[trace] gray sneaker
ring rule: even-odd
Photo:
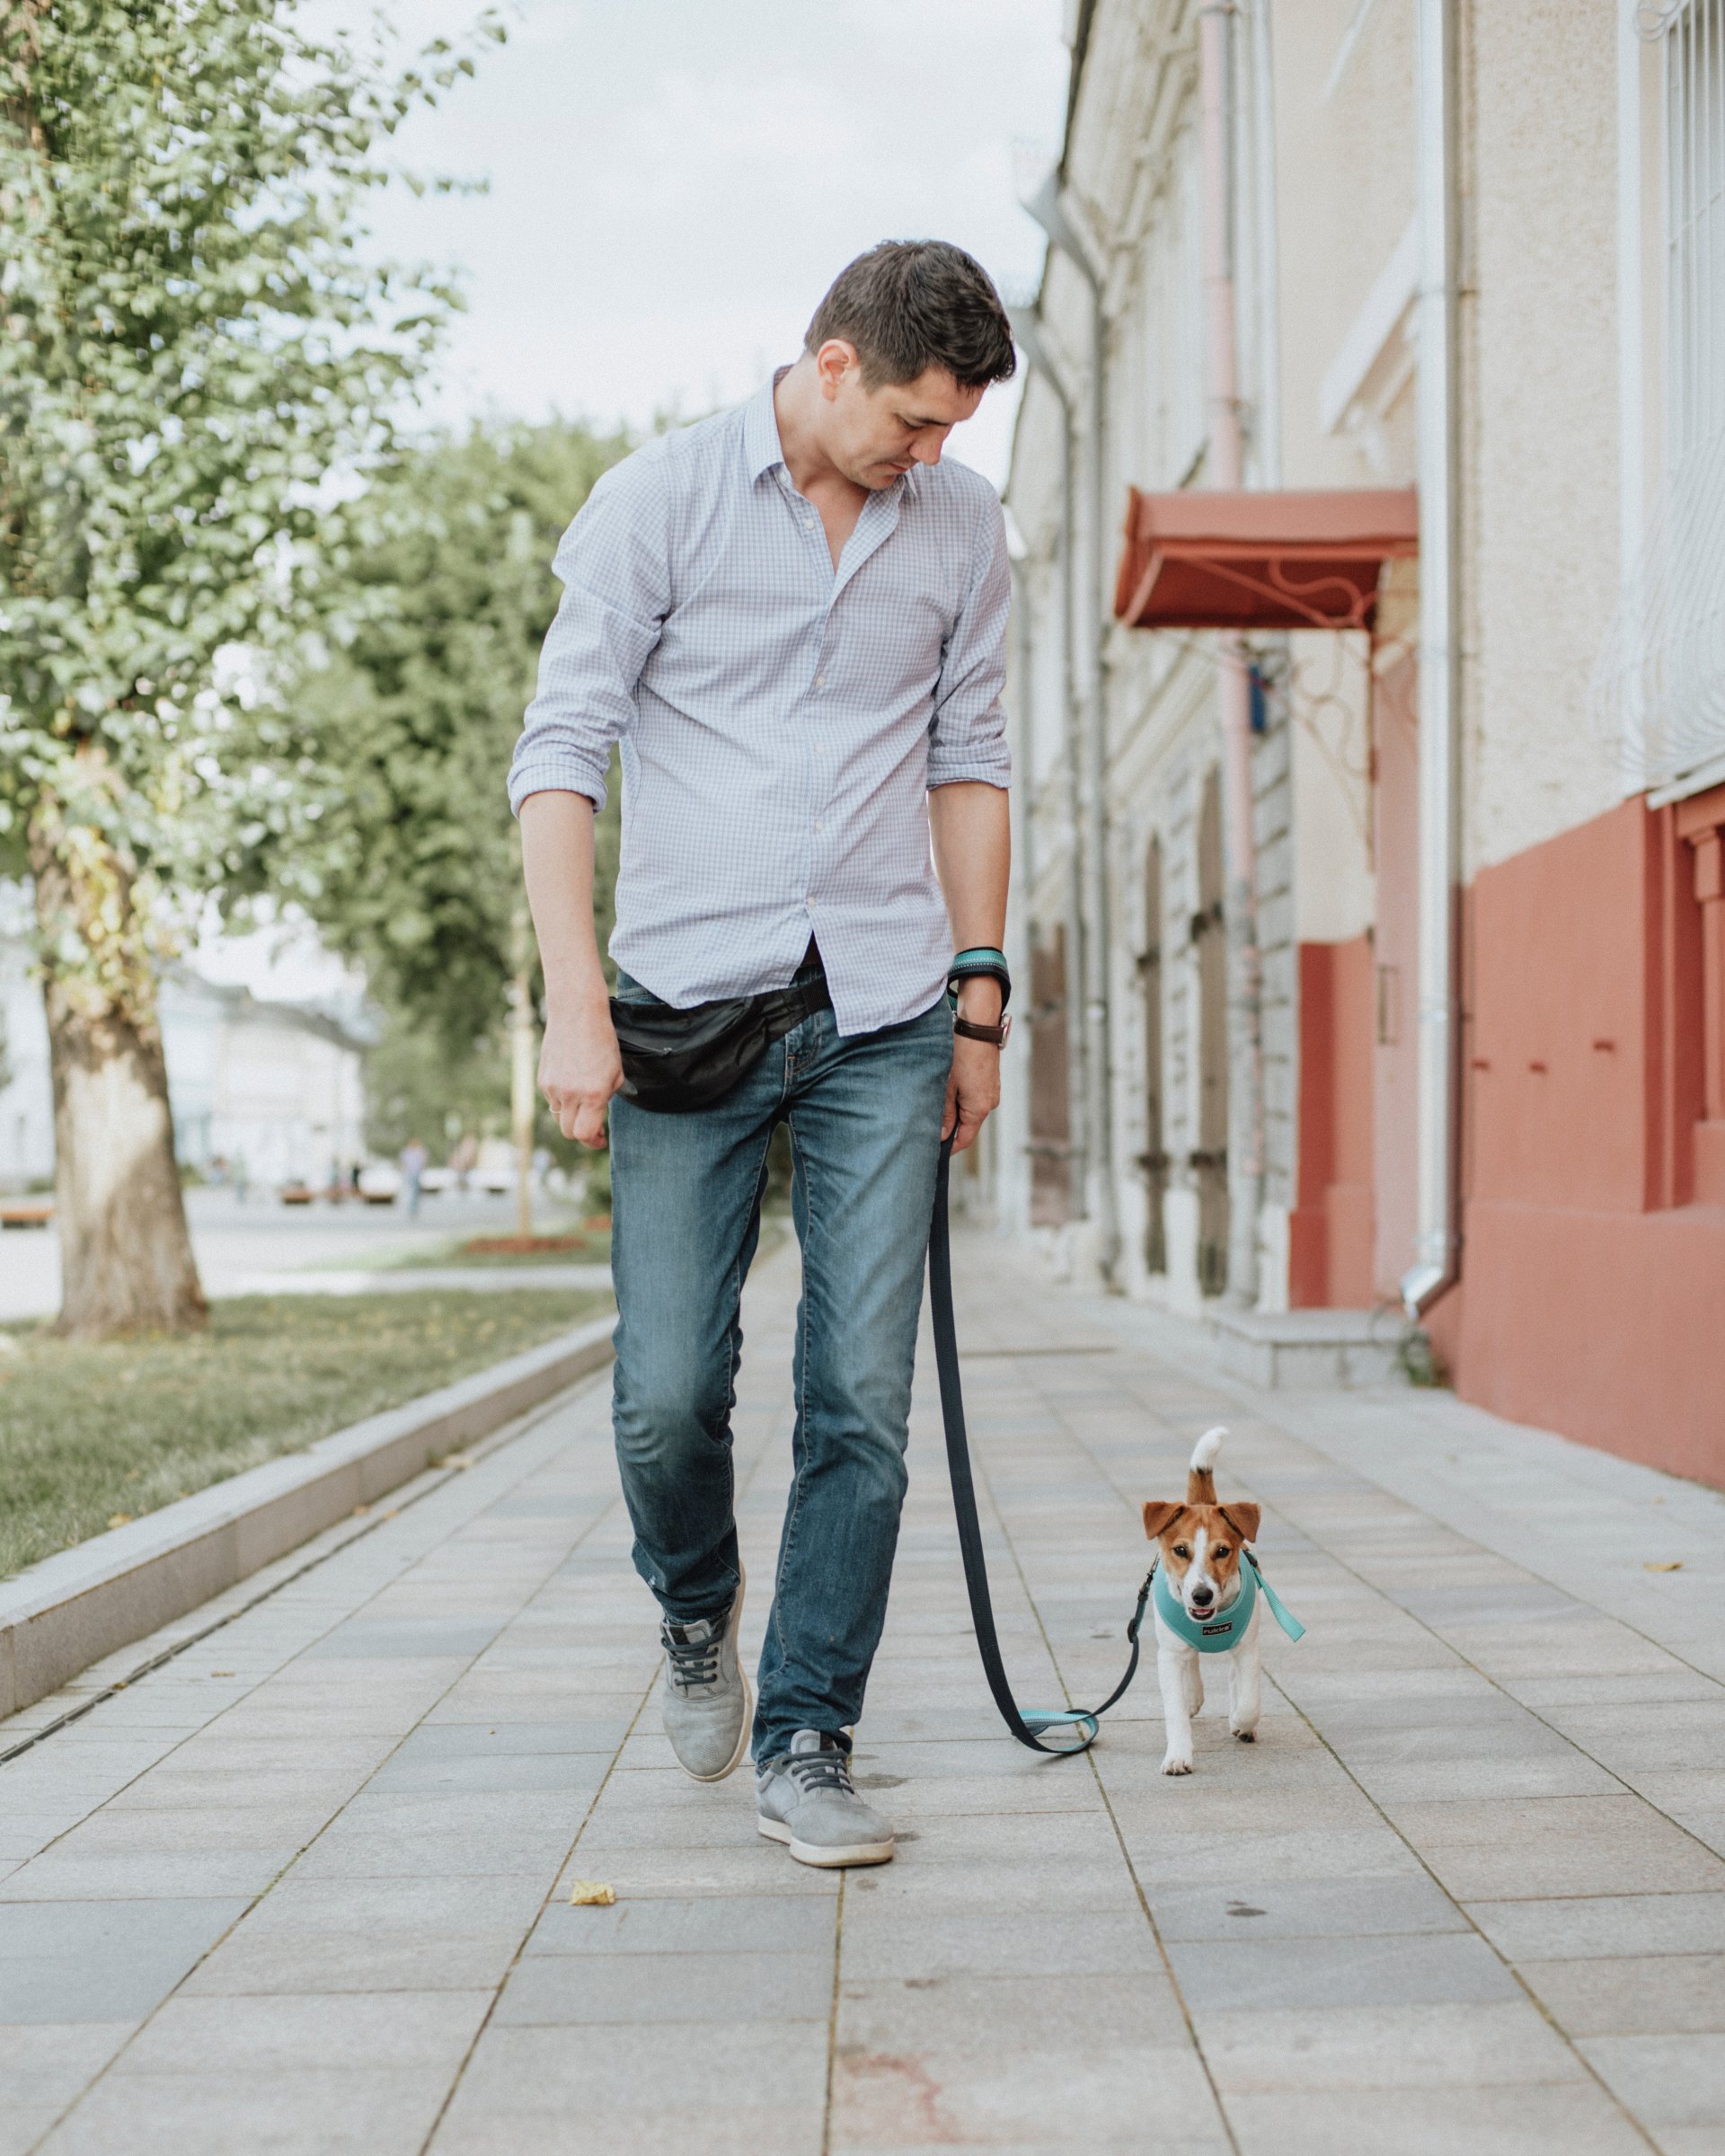
[[[827,1734],[804,1729],[793,1736],[790,1752],[761,1763],[757,1776],[758,1830],[762,1835],[788,1844],[792,1858],[809,1866],[831,1868],[873,1864],[889,1861],[894,1854],[894,1833],[889,1824],[856,1795],[851,1780],[847,1754]]]
[[[662,1704],[662,1724],[679,1763],[695,1780],[715,1781],[728,1776],[740,1763],[748,1742],[751,1706],[749,1684],[739,1664],[737,1644],[745,1584],[740,1573],[737,1594],[728,1611],[714,1618],[678,1625],[666,1619],[660,1628],[665,1663]]]

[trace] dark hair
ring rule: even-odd
[[[856,347],[865,387],[909,382],[932,366],[942,369],[967,389],[1008,379],[1016,368],[1013,340],[1006,312],[988,275],[969,252],[944,242],[882,242],[850,263],[837,277],[812,317],[804,348],[812,353],[829,339],[842,339]]]

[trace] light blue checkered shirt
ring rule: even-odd
[[[565,588],[509,774],[512,806],[540,790],[578,791],[602,806],[611,744],[622,744],[623,854],[611,955],[650,992],[678,1008],[788,984],[814,935],[827,968],[838,1030],[853,1035],[916,1017],[939,1000],[953,946],[946,910],[932,865],[925,791],[953,781],[1010,782],[1001,701],[1009,576],[1001,507],[988,482],[960,463],[917,468],[866,500],[836,574],[818,511],[793,490],[783,459],[770,384],[742,407],[650,442],[604,476],[561,542],[554,565]]]

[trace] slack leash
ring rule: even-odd
[[[1138,1593],[1126,1634],[1130,1652],[1125,1673],[1108,1697],[1093,1709],[1019,1709],[1002,1659],[986,1569],[963,1405],[952,1292],[949,1202],[951,1141],[942,1142],[928,1250],[931,1315],[949,1468],[965,1577],[980,1658],[997,1709],[1013,1737],[1029,1748],[1057,1757],[1087,1752],[1100,1736],[1101,1718],[1120,1701],[1137,1674],[1141,1653],[1140,1633],[1153,1591],[1171,1628],[1201,1652],[1226,1651],[1238,1642],[1261,1589],[1278,1625],[1292,1640],[1302,1637],[1305,1629],[1279,1600],[1251,1551],[1243,1551],[1248,1568],[1243,1575],[1245,1590],[1237,1607],[1200,1628],[1189,1619],[1154,1561]],[[1044,1742],[1044,1734],[1069,1730],[1067,1742]]]
[[[1087,1751],[1100,1734],[1101,1718],[1121,1699],[1136,1677],[1140,1661],[1140,1631],[1152,1590],[1155,1567],[1146,1576],[1126,1632],[1131,1652],[1124,1674],[1107,1699],[1092,1709],[1019,1709],[1003,1663],[992,1604],[964,1415],[952,1293],[949,1206],[951,1140],[942,1143],[928,1251],[931,1315],[947,1454],[965,1577],[979,1654],[995,1702],[1011,1735],[1023,1745],[1045,1754],[1066,1757]],[[1070,1731],[1068,1741],[1044,1742],[1044,1735],[1059,1730]]]

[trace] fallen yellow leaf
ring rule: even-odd
[[[1644,1564],[1644,1569],[1659,1572],[1674,1572],[1683,1568],[1683,1560],[1672,1560],[1668,1561],[1649,1561]]]
[[[133,1515],[123,1513],[117,1513],[108,1519],[108,1527],[111,1530],[131,1523]]]
[[[573,1883],[570,1897],[571,1904],[579,1906],[606,1906],[614,1904],[616,1897],[614,1887],[609,1884],[590,1880],[578,1880]]]

